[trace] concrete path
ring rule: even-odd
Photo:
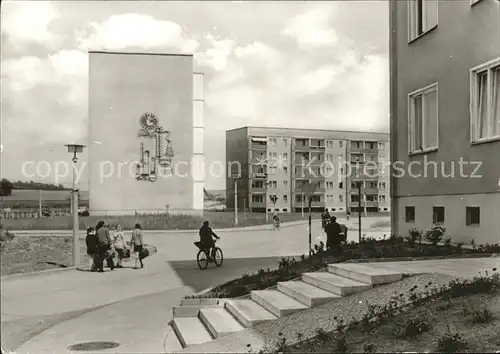
[[[221,239],[217,244],[223,249],[227,264],[221,268],[210,267],[203,273],[196,268],[195,258],[197,250],[193,244],[198,238],[197,232],[185,233],[145,233],[144,242],[155,246],[159,252],[145,260],[146,268],[137,270],[129,269],[118,269],[100,274],[73,270],[14,277],[2,277],[1,316],[3,338],[2,344],[10,342],[20,346],[16,353],[65,352],[68,345],[75,344],[75,340],[115,340],[121,343],[119,352],[159,352],[159,333],[163,334],[173,306],[178,305],[183,295],[226,282],[243,274],[278,266],[276,257],[306,254],[308,250],[308,225],[294,225],[278,231],[266,230],[225,231],[220,233]],[[313,223],[312,242],[316,243],[316,237],[325,238],[320,223]],[[348,239],[357,239],[357,234],[351,232]],[[257,258],[252,261],[244,258]],[[117,352],[117,347],[110,352]],[[93,311],[99,306],[101,310]]]

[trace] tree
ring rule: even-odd
[[[2,196],[10,196],[12,193],[13,186],[11,182],[10,181],[6,179],[2,179],[1,183],[0,194]]]

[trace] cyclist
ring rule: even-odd
[[[199,231],[200,241],[201,244],[203,248],[207,251],[207,255],[212,258],[212,253],[215,246],[215,243],[212,237],[213,237],[217,239],[221,239],[214,232],[210,227],[208,221],[204,221],[203,225],[202,226]]]
[[[274,228],[275,228],[279,229],[280,225],[280,220],[278,212],[278,210],[275,210],[272,217],[274,222]]]

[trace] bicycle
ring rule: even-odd
[[[273,225],[273,229],[274,231],[279,230],[280,230],[280,223],[279,219],[274,219]]]
[[[204,270],[208,267],[209,263],[214,263],[217,267],[221,267],[223,263],[223,253],[221,249],[215,245],[216,240],[214,242],[214,246],[212,249],[211,255],[207,254],[210,252],[200,244],[202,243],[198,241],[193,243],[198,247],[199,250],[197,254],[197,263],[200,270]]]

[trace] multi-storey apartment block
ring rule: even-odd
[[[391,160],[400,167],[392,172],[392,227],[394,232],[405,234],[412,228],[424,230],[438,224],[444,226],[454,242],[500,243],[500,15],[500,2],[496,0],[444,1],[427,0],[390,0],[391,133]]]
[[[308,201],[303,186],[304,182],[315,184],[316,188],[312,197],[312,210],[338,212],[357,211],[360,207],[367,212],[390,212],[389,175],[389,133],[379,133],[252,127],[244,127],[226,132],[226,156],[229,172],[227,182],[227,209],[234,209],[235,184],[231,177],[239,168],[241,177],[237,185],[238,209],[256,212],[271,212],[276,209],[282,212],[299,212],[308,207]],[[358,183],[361,183],[361,205],[360,203]]]

